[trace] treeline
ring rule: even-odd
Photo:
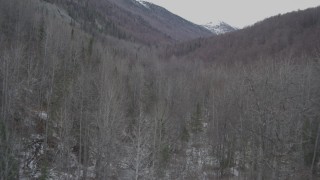
[[[0,0],[0,47],[0,171],[0,179],[34,178],[39,179],[217,179],[233,176],[251,179],[304,179],[319,176],[320,169],[319,86],[320,65],[319,58],[309,57],[297,61],[289,57],[285,59],[264,59],[248,64],[237,63],[227,66],[199,61],[187,61],[176,59],[163,60],[156,56],[156,50],[113,38],[106,38],[102,41],[60,19],[44,15],[39,7],[39,1]]]

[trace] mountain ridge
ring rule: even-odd
[[[125,0],[25,0],[0,0],[0,179],[86,179],[90,180],[177,179],[320,179],[319,117],[320,107],[320,60],[319,56],[320,38],[320,8],[269,18],[245,29],[206,38],[192,39],[198,26],[189,26],[187,21],[177,17],[167,24],[172,28],[175,22],[186,23],[188,27],[180,43],[156,27],[153,20],[160,24],[168,18],[147,17],[152,5]],[[156,8],[160,13],[173,17],[162,8]]]
[[[214,22],[212,21],[208,23],[203,25],[202,26],[214,33],[218,35],[223,34],[230,32],[232,32],[236,30],[238,30],[238,28],[236,28],[230,25],[223,21],[218,21]]]
[[[70,1],[48,0],[43,0],[49,3],[55,4],[59,6],[69,13],[70,17],[74,20],[74,23],[84,27],[84,29],[91,33],[98,34],[102,32],[103,34],[114,36],[118,38],[149,45],[160,44],[167,44],[181,42],[204,37],[209,37],[214,35],[213,33],[199,25],[190,22],[172,13],[166,9],[157,5],[148,2],[132,0],[107,0],[103,1],[97,0],[86,1],[80,0]]]
[[[162,7],[152,3],[144,1],[128,0],[122,0],[114,1],[113,2],[134,14],[135,14],[141,17],[153,27],[161,32],[163,32],[169,36],[176,41],[184,41],[190,39],[194,39],[202,37],[208,37],[213,35],[211,32],[199,25],[193,23],[173,13]],[[142,9],[137,6],[133,6],[139,4]],[[134,5],[130,5],[132,2]]]
[[[201,59],[207,61],[218,61],[224,63],[232,63],[238,61],[244,61],[248,62],[260,59],[262,57],[276,57],[289,55],[292,56],[302,56],[305,54],[315,54],[317,50],[315,49],[320,46],[319,38],[320,40],[320,16],[319,18],[320,6],[302,11],[296,11],[281,15],[270,17],[251,26],[229,33],[204,39],[191,41],[168,47],[167,55],[170,56],[172,55],[180,57],[182,56],[188,58],[195,59]]]

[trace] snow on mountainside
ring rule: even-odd
[[[237,30],[237,28],[233,27],[230,25],[222,21],[217,21],[219,22],[210,22],[202,26],[214,33],[218,35],[221,34],[228,33],[226,32],[231,32]]]
[[[140,0],[135,0],[143,6],[147,8],[149,8],[149,6],[146,1]]]

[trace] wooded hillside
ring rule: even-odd
[[[202,56],[173,57],[167,58],[159,55],[165,47],[159,44],[157,49],[119,36],[107,30],[101,32],[94,26],[88,30],[79,22],[99,20],[99,15],[91,14],[84,9],[70,10],[59,4],[53,4],[40,0],[0,0],[0,179],[162,179],[318,179],[320,174],[320,61],[316,46],[310,46],[318,43],[319,8],[272,18],[243,30],[201,41],[195,50],[189,53],[209,51]],[[208,55],[215,59],[217,51],[220,61],[225,59],[228,63],[218,63],[199,60]],[[84,3],[88,1],[66,1],[64,3]],[[233,48],[225,48],[229,41]],[[260,45],[242,45],[246,42]],[[273,56],[289,51],[282,56]],[[299,26],[291,26],[295,21]],[[72,13],[82,14],[75,17]],[[293,21],[291,17],[300,17]],[[254,36],[254,32],[262,33]],[[233,60],[239,56],[238,62]]]

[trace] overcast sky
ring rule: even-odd
[[[315,7],[320,5],[320,0],[145,0],[161,6],[178,15],[192,22],[199,24],[205,24],[212,21],[216,21],[221,20],[226,22],[233,26],[241,28],[245,26],[253,24],[256,22],[264,19],[271,16],[293,11],[298,9],[302,10],[311,7]]]

